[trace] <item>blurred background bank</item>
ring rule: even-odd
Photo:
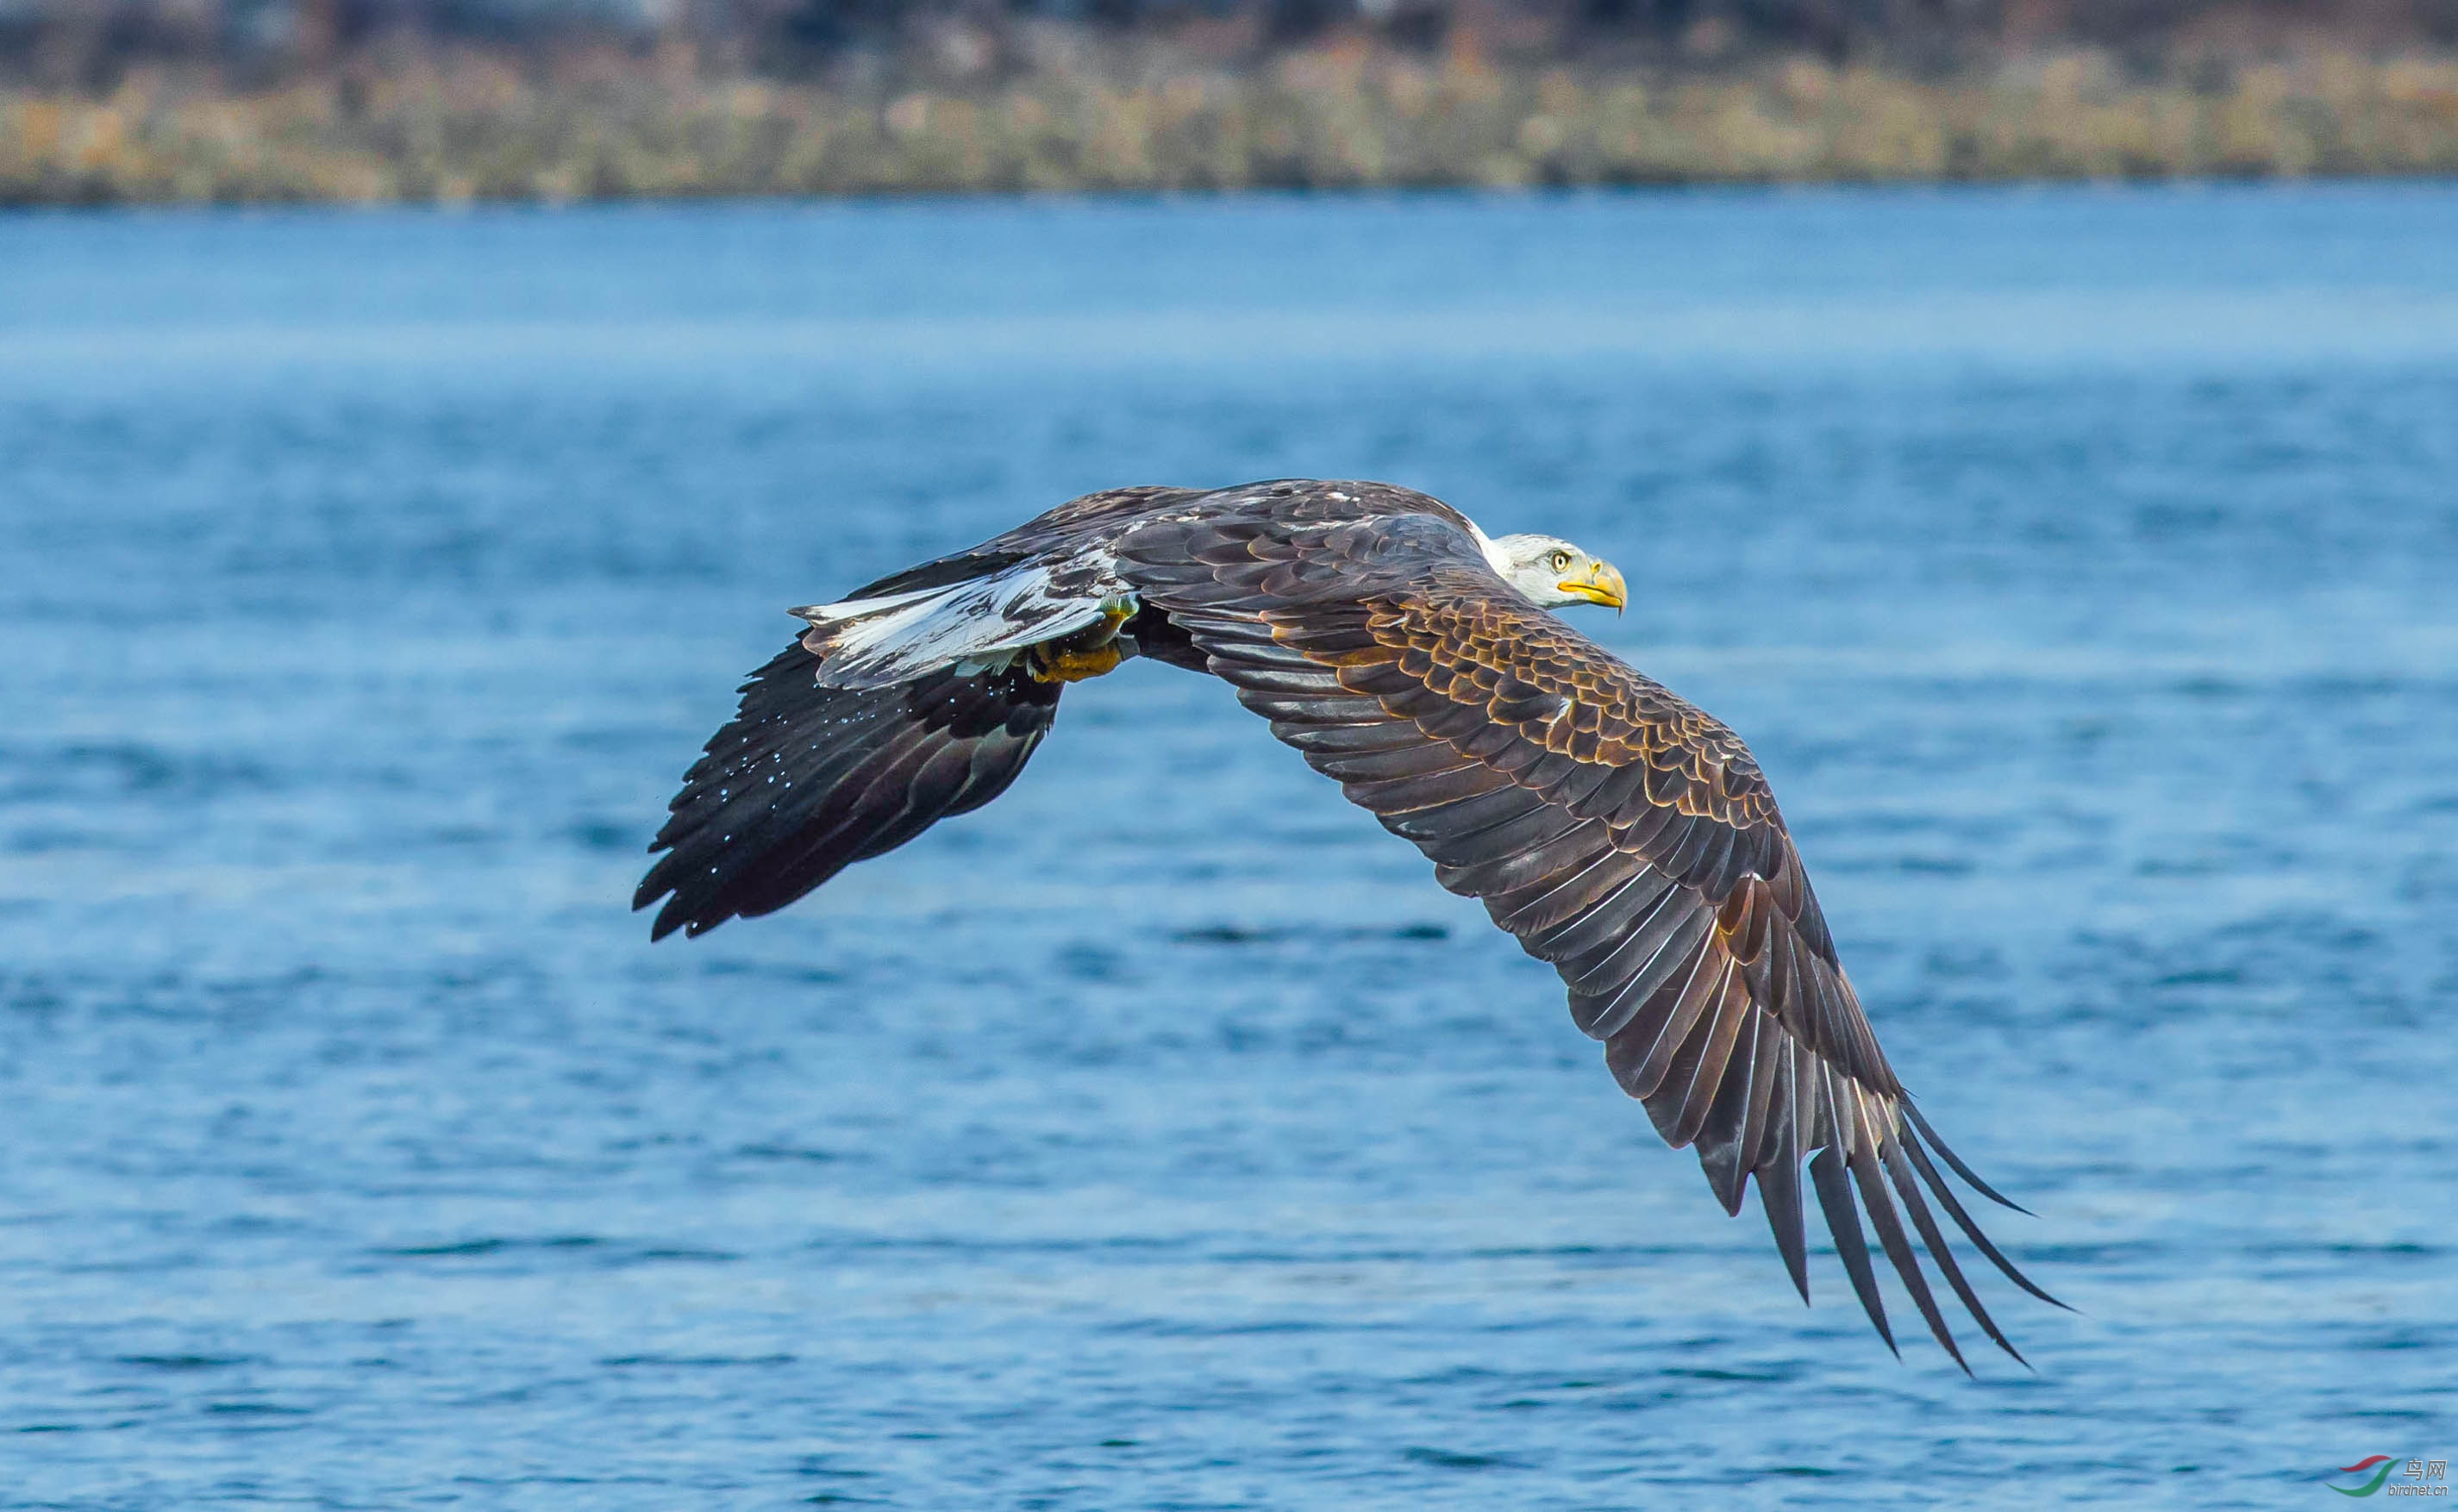
[[[2448,174],[2458,170],[2458,10],[2444,0],[0,0],[0,202],[568,200],[635,197],[1333,187]]]

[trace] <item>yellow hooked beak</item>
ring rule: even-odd
[[[1614,567],[1600,560],[1591,560],[1584,572],[1565,578],[1557,584],[1558,590],[1590,602],[1614,608],[1618,612],[1626,607],[1626,585],[1622,574]]]

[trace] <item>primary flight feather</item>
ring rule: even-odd
[[[1433,861],[1442,886],[1483,901],[1495,922],[1563,976],[1573,1019],[1671,1146],[1693,1148],[1728,1212],[1753,1179],[1786,1268],[1807,1299],[1802,1167],[1858,1300],[1892,1349],[1862,1214],[1932,1335],[1963,1364],[1913,1239],[1984,1334],[2019,1359],[1956,1261],[1930,1202],[2008,1278],[2051,1302],[1983,1232],[1938,1169],[1939,1159],[1991,1200],[2006,1202],[1938,1140],[1891,1069],[1844,972],[1802,862],[1759,767],[1737,735],[1564,625],[1551,608],[1625,602],[1619,572],[1550,535],[1488,536],[1455,508],[1421,493],[1377,483],[1279,481],[1211,491],[1144,487],[1087,495],[978,546],[796,611],[811,628],[744,685],[739,716],[713,737],[673,804],[634,906],[656,903],[656,938],[781,909],[834,876],[1004,792],[1051,726],[1064,686],[1139,655],[1219,676],[1313,766]]]

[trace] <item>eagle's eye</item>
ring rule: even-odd
[[[1567,570],[1573,559],[1570,552],[1557,549],[1552,554],[1551,561],[1552,569],[1557,572]]]

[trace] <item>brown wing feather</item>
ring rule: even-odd
[[[971,674],[945,672],[882,690],[827,689],[814,681],[819,658],[797,640],[743,684],[739,715],[709,739],[703,757],[691,768],[651,849],[663,852],[635,893],[635,910],[665,899],[653,925],[653,939],[681,928],[695,937],[730,919],[772,913],[803,896],[850,864],[902,845],[936,820],[984,806],[1012,782],[1054,719],[1060,686],[1035,681],[1019,671]]]
[[[2014,1353],[1966,1280],[1923,1195],[1924,1184],[1983,1253],[2025,1290],[2048,1299],[1986,1239],[1928,1159],[1920,1125],[1846,979],[1795,847],[1757,762],[1730,729],[1634,671],[1509,589],[1486,565],[1453,512],[1400,490],[1346,484],[1253,491],[1246,508],[1145,525],[1121,540],[1123,570],[1283,740],[1435,862],[1443,886],[1483,900],[1495,922],[1561,973],[1580,1029],[1603,1041],[1608,1067],[1673,1146],[1695,1146],[1718,1198],[1733,1212],[1755,1176],[1788,1271],[1807,1298],[1800,1168],[1809,1154],[1814,1185],[1856,1295],[1892,1348],[1854,1190],[1886,1257],[1942,1346],[1963,1362],[1905,1229],[1903,1212],[1957,1297],[1992,1340]]]

